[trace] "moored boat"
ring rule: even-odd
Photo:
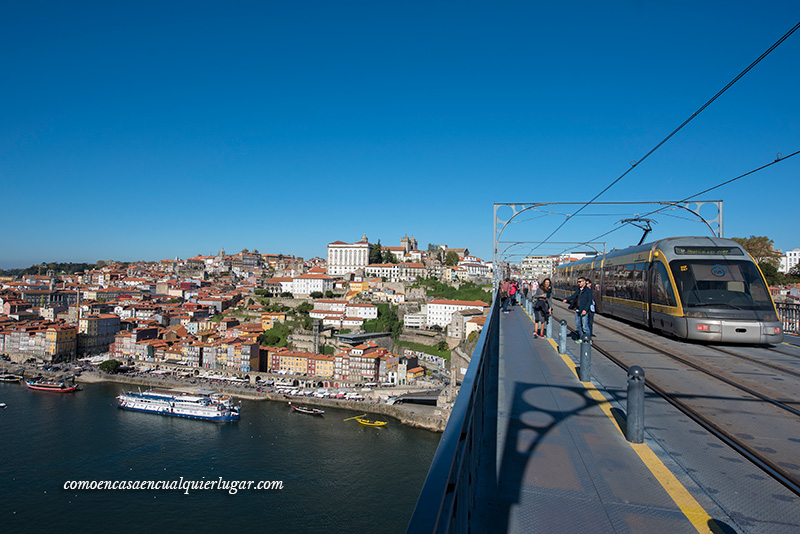
[[[29,389],[41,391],[48,391],[61,393],[74,392],[78,390],[78,385],[74,383],[72,384],[68,384],[63,380],[49,380],[41,378],[35,378],[25,381],[25,383]]]
[[[123,392],[117,397],[118,407],[127,410],[159,414],[170,416],[219,422],[230,422],[237,421],[240,417],[240,408],[234,405],[231,397],[226,395],[207,395],[199,393],[196,394],[169,390],[149,390],[144,392],[140,391],[136,392]]]
[[[296,411],[302,413],[312,415],[323,415],[324,411],[319,409],[302,406],[297,406],[289,402],[288,404]]]
[[[23,378],[23,375],[19,375],[11,373],[9,373],[4,369],[2,373],[0,373],[0,382],[11,383],[20,383]]]
[[[349,418],[343,420],[348,421],[354,419],[363,425],[370,426],[381,427],[387,425],[389,421],[383,421],[371,419],[366,418],[366,414],[363,414]]]
[[[384,426],[389,423],[387,421],[383,421],[359,417],[355,419],[361,424],[369,426]]]

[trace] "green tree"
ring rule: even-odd
[[[391,251],[387,251],[384,255],[383,260],[387,263],[398,264],[399,262],[398,258]]]
[[[327,290],[325,293],[324,297],[328,299],[333,298],[334,296],[334,294],[332,290]]]
[[[305,314],[307,315],[312,309],[313,311],[313,304],[310,302],[303,302],[295,308],[295,311],[300,314]]]
[[[785,283],[785,277],[782,273],[778,272],[777,268],[771,263],[765,261],[758,264],[766,280],[769,285],[780,285]]]
[[[280,295],[280,297],[285,298],[293,298],[293,294],[290,292],[282,292]]]
[[[436,348],[436,349],[440,351],[444,351],[449,349],[449,347],[446,341],[442,340],[437,343]]]
[[[378,318],[369,320],[364,322],[362,327],[364,331],[368,333],[381,332],[389,332],[394,339],[399,335],[402,329],[402,324],[397,315],[397,308],[387,303],[382,303],[378,305]]]
[[[448,251],[446,254],[445,261],[446,265],[450,266],[454,266],[458,264],[459,260],[459,257],[457,253],[453,251]]]
[[[114,359],[110,359],[103,362],[98,366],[99,370],[111,374],[116,373],[121,366],[120,362]]]
[[[732,239],[741,245],[753,258],[759,264],[765,262],[773,264],[776,268],[779,264],[782,254],[774,249],[774,242],[766,236],[751,236],[747,238],[740,238],[734,237]]]
[[[369,254],[369,264],[379,264],[383,262],[382,255],[381,244],[379,239],[376,245],[374,245]]]
[[[313,291],[315,292],[311,292],[309,296],[312,298],[317,299],[321,298],[323,297],[323,293],[319,291]]]

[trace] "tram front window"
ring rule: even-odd
[[[772,311],[773,307],[769,293],[756,266],[752,263],[743,261],[729,261],[722,259],[715,260],[675,260],[669,264],[677,286],[677,290],[684,307],[716,307],[738,309]]]

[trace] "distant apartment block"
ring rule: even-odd
[[[539,281],[552,276],[555,264],[555,258],[550,256],[527,256],[521,260],[522,277],[528,280],[535,280]]]
[[[474,308],[483,311],[489,307],[487,303],[480,301],[435,300],[428,303],[427,310],[427,326],[439,326],[443,328],[447,327],[451,324],[453,313],[460,311]]]
[[[800,248],[797,248],[786,252],[780,259],[780,264],[778,269],[781,273],[785,274],[789,272],[792,268],[800,263]]]

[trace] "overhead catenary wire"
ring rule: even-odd
[[[675,204],[681,204],[692,200],[700,196],[715,190],[760,171],[800,154],[800,149],[786,156],[778,156],[775,160],[730,179],[691,195],[683,199],[649,212],[640,217],[646,217],[663,211],[667,209],[674,209]],[[601,238],[606,236],[623,228],[625,226],[619,226],[589,240],[585,243],[594,242]],[[563,250],[561,254],[565,253],[569,250]]]
[[[800,26],[799,22],[726,85],[692,114],[668,135],[637,161],[633,161],[630,167],[602,190],[590,200],[582,205],[576,212],[569,216],[549,235],[541,243],[545,243],[552,237],[572,218],[594,202],[601,196],[620,181],[628,174],[675,135],[731,87],[797,30]]]

